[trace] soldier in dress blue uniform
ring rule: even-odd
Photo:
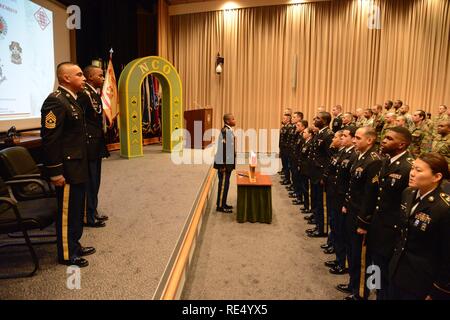
[[[290,128],[289,133],[288,147],[289,161],[291,170],[291,174],[292,184],[289,188],[289,197],[294,199],[298,199],[298,192],[299,194],[298,185],[299,183],[298,178],[299,174],[298,173],[297,158],[296,160],[297,154],[297,148],[299,140],[302,138],[300,133],[298,131],[297,127],[297,123],[303,119],[303,112],[294,112],[291,122],[292,127]]]
[[[408,148],[412,140],[412,136],[408,129],[401,127],[394,127],[387,130],[381,145],[381,153],[388,156],[383,160],[383,164],[379,174],[379,189],[375,211],[368,231],[368,246],[373,264],[379,267],[381,272],[381,287],[377,292],[377,300],[386,300],[388,297],[388,271],[389,263],[394,251],[395,242],[398,236],[398,227],[400,223],[400,215],[401,193],[408,187],[410,170],[413,160],[412,155],[408,152]]]
[[[289,163],[288,152],[288,146],[287,142],[289,125],[291,122],[291,113],[284,113],[283,118],[282,125],[280,130],[279,147],[280,156],[282,163],[282,170],[281,172],[283,180],[279,182],[283,185],[288,185],[291,183]]]
[[[355,146],[359,154],[352,166],[349,188],[346,198],[345,204],[342,212],[348,215],[346,219],[346,231],[351,238],[351,253],[349,259],[350,287],[353,293],[345,299],[350,300],[358,300],[368,297],[368,292],[364,275],[366,274],[366,270],[368,257],[367,253],[366,240],[367,231],[371,220],[372,215],[375,209],[378,189],[378,176],[382,162],[380,157],[376,152],[376,144],[377,134],[373,127],[366,126],[357,130],[355,137]]]
[[[84,74],[86,79],[86,85],[84,91],[78,95],[78,103],[83,107],[85,114],[87,133],[87,152],[88,158],[89,180],[86,186],[87,190],[87,196],[85,214],[84,220],[85,226],[97,228],[105,226],[105,221],[108,220],[108,216],[99,215],[97,210],[98,202],[98,193],[100,188],[101,176],[102,159],[110,156],[106,146],[105,130],[106,126],[102,102],[99,92],[103,85],[104,79],[103,69],[95,66],[89,66],[84,69]]]
[[[341,144],[341,137],[344,131],[340,130],[335,133],[330,147],[331,151],[331,160],[324,173],[324,182],[326,193],[326,208],[329,230],[327,243],[321,246],[325,254],[335,254],[335,228],[338,211],[336,198],[337,192],[337,168],[339,163],[338,160],[344,151],[344,148]]]
[[[390,279],[390,299],[401,300],[420,300],[441,299],[450,300],[450,196],[441,189],[442,180],[449,178],[449,169],[444,157],[436,153],[428,153],[420,156],[415,160],[410,174],[409,187],[403,192],[401,206],[401,220],[399,225],[400,235],[389,267]]]
[[[295,185],[294,178],[296,174],[296,162],[294,156],[294,145],[298,136],[297,132],[296,123],[303,119],[303,114],[298,112],[294,112],[291,118],[291,123],[288,124],[287,133],[287,140],[286,140],[288,160],[290,170],[288,174],[290,178],[290,184],[285,186],[290,193],[291,198],[294,192],[295,194]],[[286,183],[282,183],[283,185]]]
[[[333,107],[332,108],[332,114],[334,118],[332,124],[332,131],[335,133],[343,129],[343,120],[342,107],[341,105],[337,105]]]
[[[58,259],[61,264],[72,265],[83,267],[88,266],[88,261],[82,257],[95,253],[95,249],[91,247],[82,247],[79,241],[83,231],[83,219],[85,200],[85,185],[88,180],[86,137],[86,127],[83,110],[77,102],[77,94],[81,92],[85,85],[85,78],[79,66],[66,62],[57,66],[57,74],[59,85],[58,90],[50,95],[44,102],[41,111],[41,132],[44,163],[47,174],[56,188],[58,205],[56,220]]]
[[[236,123],[234,116],[228,113],[223,116],[224,126],[221,131],[218,141],[218,145],[214,163],[214,168],[218,170],[218,191],[216,211],[227,213],[232,213],[232,206],[227,204],[227,200],[230,178],[232,171],[235,169],[236,161],[235,138],[233,128]]]
[[[293,179],[295,191],[291,194],[296,198],[291,202],[295,205],[300,205],[304,203],[303,190],[305,181],[301,175],[300,171],[300,167],[301,151],[305,140],[303,136],[303,132],[308,126],[308,121],[302,120],[296,123],[297,132],[297,136],[295,142],[293,154],[293,158],[296,167],[294,171],[295,175]]]
[[[300,211],[305,214],[311,214],[310,199],[310,183],[311,163],[309,160],[310,153],[312,140],[314,136],[314,131],[310,126],[303,131],[304,142],[301,149],[299,161],[299,169],[301,185],[301,197],[304,201],[303,205],[303,209]]]
[[[336,256],[335,260],[325,262],[325,265],[330,268],[329,273],[340,275],[347,273],[346,263],[347,259],[350,255],[351,250],[350,239],[345,232],[346,219],[347,215],[342,213],[341,211],[345,201],[346,192],[348,191],[350,178],[350,170],[356,158],[354,143],[353,143],[357,127],[352,126],[344,128],[341,140],[342,146],[345,148],[339,158],[336,171],[336,206],[338,210],[335,223],[335,239],[334,243]],[[347,284],[337,285],[337,289],[345,293],[351,294]]]
[[[325,228],[326,221],[324,219],[324,202],[323,204],[324,189],[323,176],[325,169],[330,161],[330,145],[334,135],[329,127],[331,120],[331,115],[327,112],[320,112],[314,119],[314,126],[319,130],[313,139],[310,153],[312,164],[311,171],[312,206],[316,228],[307,230],[307,235],[310,237],[326,237]]]

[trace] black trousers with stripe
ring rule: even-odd
[[[327,224],[325,220],[324,209],[324,189],[320,182],[316,182],[318,183],[311,183],[312,208],[312,209],[319,233],[325,233],[325,224]]]
[[[218,190],[217,203],[217,207],[224,207],[227,203],[227,199],[230,181],[231,172],[233,171],[227,171],[229,170],[224,171],[218,170]]]
[[[83,220],[85,208],[85,199],[86,189],[85,184],[75,184],[73,185],[67,184],[63,187],[57,187],[56,189],[58,205],[58,210],[56,220],[57,246],[59,262],[67,261],[78,256],[81,246],[79,241],[83,232]]]
[[[366,236],[360,235],[356,233],[356,228],[351,236],[351,252],[349,258],[349,266],[350,284],[352,291],[352,295],[358,296],[362,298],[367,299],[369,295],[369,290],[367,286],[367,269],[369,266],[371,261],[369,252],[367,252],[366,241]]]
[[[97,213],[98,199],[98,194],[100,186],[101,180],[101,174],[102,158],[94,160],[90,160],[88,164],[89,176],[89,180],[86,186],[86,210],[85,215],[84,222],[90,224],[94,224],[96,220],[95,217]]]

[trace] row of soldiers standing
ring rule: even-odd
[[[346,294],[348,300],[368,299],[370,289],[377,289],[377,299],[437,299],[450,297],[450,199],[448,187],[449,169],[448,142],[438,147],[436,141],[449,141],[450,123],[445,117],[437,122],[436,139],[431,145],[441,153],[416,154],[418,119],[425,120],[414,114],[412,131],[405,126],[392,125],[383,121],[393,115],[389,109],[385,114],[372,115],[373,121],[358,128],[353,120],[348,122],[348,113],[343,114],[340,105],[332,108],[333,120],[330,113],[320,110],[313,120],[313,126],[309,127],[301,112],[292,113],[285,109],[280,136],[280,156],[283,164],[281,184],[286,185],[294,205],[302,205],[300,212],[305,214],[305,219],[314,227],[306,231],[308,237],[316,238],[327,237],[327,243],[321,246],[325,254],[335,254],[336,258],[325,263],[330,273],[338,275],[349,274],[349,282],[335,287]],[[380,282],[374,281],[372,288],[366,280],[371,271],[379,273]],[[381,111],[377,105],[374,109]]]

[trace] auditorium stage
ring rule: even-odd
[[[81,269],[81,290],[67,290],[67,267],[57,264],[56,253],[56,245],[35,246],[40,262],[40,269],[34,277],[10,280],[0,280],[0,299],[151,299],[162,276],[202,185],[210,169],[210,164],[182,165],[174,165],[169,154],[161,152],[161,146],[149,146],[144,148],[144,157],[131,160],[120,159],[118,152],[114,152],[111,157],[103,162],[102,185],[99,200],[99,213],[108,215],[107,227],[98,229],[87,228],[80,243],[85,246],[95,246],[97,253],[87,258],[91,266]],[[9,266],[31,267],[28,249],[20,248],[0,250],[0,273],[7,273]]]

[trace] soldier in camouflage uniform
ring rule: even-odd
[[[431,144],[432,140],[429,128],[426,125],[425,121],[426,115],[423,110],[419,110],[414,113],[413,118],[414,126],[411,132],[412,136],[412,142],[410,147],[410,151],[412,155],[416,158],[421,154],[425,152],[431,152]]]
[[[366,119],[364,116],[364,109],[362,108],[357,108],[356,110],[356,114],[355,114],[357,118],[356,123],[355,121],[355,126],[358,128],[364,126]]]
[[[432,147],[432,152],[435,152],[440,154],[445,157],[446,160],[450,167],[450,120],[444,120],[439,123],[437,127],[438,136],[436,137],[435,138]]]
[[[403,104],[402,100],[396,100],[393,106],[396,114],[400,114],[400,108],[401,108]]]
[[[342,119],[342,127],[344,128],[353,125],[354,119],[353,114],[349,112],[347,112],[343,114]]]
[[[390,128],[395,127],[397,126],[396,122],[397,116],[394,112],[390,112],[385,115],[385,123],[381,132],[381,136],[380,138],[382,142],[384,138],[387,130]]]
[[[384,104],[384,109],[383,114],[386,115],[388,113],[394,112],[395,114],[395,110],[393,110],[393,101],[389,100],[387,100]]]
[[[432,127],[433,137],[437,137],[439,135],[438,132],[438,126],[441,121],[447,120],[449,119],[447,115],[447,106],[445,105],[440,105],[439,108],[438,114],[433,117],[432,120]]]
[[[385,120],[383,115],[382,113],[383,107],[380,105],[376,105],[371,108],[373,115],[373,126],[375,129],[377,134],[377,138],[376,145],[379,146],[381,141],[381,135],[384,125]]]
[[[407,126],[406,122],[406,118],[403,116],[399,116],[401,115],[396,114],[396,120],[395,122],[396,126],[404,127],[408,129],[409,130],[409,128]]]

